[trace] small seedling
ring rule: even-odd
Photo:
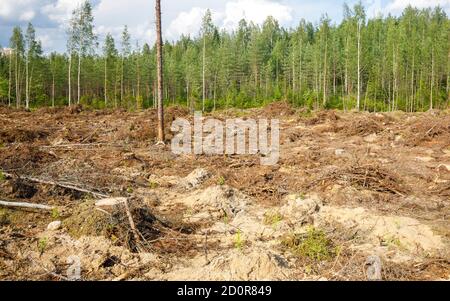
[[[134,192],[133,188],[129,187],[127,189],[127,193],[131,194],[132,193]]]
[[[264,224],[267,225],[271,225],[269,226],[275,227],[283,220],[283,216],[278,212],[266,212],[264,216]]]
[[[52,209],[51,215],[52,219],[56,220],[60,218],[60,215],[61,217],[59,210],[57,208],[53,208],[55,209]]]
[[[381,246],[394,247],[396,247],[400,249],[403,247],[401,242],[400,239],[394,236],[388,236],[390,237],[385,237],[381,239]]]
[[[47,247],[47,239],[48,238],[44,237],[40,239],[39,238],[38,245],[38,249],[41,255],[42,254],[43,254]]]
[[[245,243],[244,239],[243,239],[241,230],[237,230],[239,231],[236,234],[234,244],[235,242],[235,248],[241,251],[242,251]]]
[[[7,211],[3,209],[0,209],[0,225],[6,225],[10,223],[9,217]]]
[[[150,189],[157,189],[159,186],[159,184],[155,182],[151,181],[149,181],[149,185]]]
[[[226,212],[223,218],[224,225],[225,224],[229,224],[230,220],[228,215]]]
[[[221,175],[218,179],[218,185],[222,186],[225,185],[225,178],[222,176]]]
[[[307,232],[307,233],[299,235],[290,235],[282,241],[282,244],[291,250],[295,254],[302,257],[306,257],[313,260],[318,261],[325,261],[329,260],[335,256],[339,250],[338,248],[334,247],[331,240],[327,238],[326,234],[321,230],[315,229],[314,227],[310,227]]]
[[[2,171],[0,169],[0,182],[4,181],[6,178]]]

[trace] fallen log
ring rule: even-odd
[[[0,200],[0,205],[1,207],[16,208],[38,209],[41,210],[51,211],[55,208],[50,206],[38,204],[29,203],[17,202],[9,202]]]
[[[50,185],[56,186],[72,190],[85,193],[90,194],[96,197],[103,198],[108,198],[108,195],[103,194],[79,187],[78,187],[73,184],[69,183],[65,183],[48,180],[44,180],[42,179],[24,176],[17,176],[21,179],[41,184]],[[14,175],[6,173],[2,173],[7,177],[10,178],[14,178]]]

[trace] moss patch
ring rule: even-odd
[[[338,250],[333,244],[323,231],[312,227],[308,229],[307,233],[301,234],[296,234],[290,235],[286,237],[282,240],[282,245],[289,249],[293,253],[298,256],[308,258],[317,261],[326,261],[332,259],[336,254]]]
[[[273,211],[268,211],[270,212],[266,212],[264,216],[264,221],[263,221],[265,225],[274,226],[278,225],[283,219],[283,217],[279,212]]]
[[[3,209],[0,209],[0,226],[6,225],[10,224],[10,218],[8,213],[7,210]]]
[[[79,238],[83,236],[104,236],[108,237],[108,229],[113,228],[109,226],[111,218],[108,215],[98,210],[96,210],[94,201],[86,201],[78,206],[74,211],[71,216],[63,222],[64,225],[67,229],[69,234],[75,238]]]

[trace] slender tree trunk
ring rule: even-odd
[[[357,69],[358,67],[357,74],[357,86],[358,84],[357,91],[357,107],[358,111],[360,110],[361,94],[361,70],[360,66],[361,56],[361,24],[358,20],[358,34],[357,32],[358,38],[357,36],[358,42],[358,49],[357,54],[358,52],[357,59]]]
[[[410,108],[410,112],[413,112],[414,108],[414,103],[415,99],[414,94],[414,85],[415,69],[414,71],[415,65],[415,54],[413,53],[412,71],[411,80],[411,97]]]
[[[20,71],[19,69],[18,54],[19,56],[17,49],[15,52],[15,75],[16,101],[16,107],[19,108],[20,104],[20,95],[19,84],[19,80],[20,74],[19,76]]]
[[[345,68],[345,92],[348,96],[349,92],[349,88],[348,73],[348,47],[349,42],[348,41],[348,36],[346,39],[346,49]]]
[[[164,143],[165,139],[164,126],[164,119],[163,96],[163,56],[162,52],[163,40],[162,42],[161,7],[160,0],[156,0],[156,15],[157,39],[156,43],[157,57],[157,67],[158,101],[158,143]]]
[[[117,94],[118,78],[118,65],[116,59],[115,62],[115,72],[114,89],[114,108],[117,108]]]
[[[140,94],[140,72],[139,57],[136,58],[137,74],[137,84],[136,93],[137,107],[138,109],[142,109],[142,104]]]
[[[105,109],[107,106],[107,56],[105,56],[105,60],[104,77],[104,97]]]
[[[8,92],[8,106],[11,106],[11,99],[12,81],[12,52],[10,52],[9,55],[9,75]]]
[[[71,106],[71,97],[72,93],[71,80],[71,76],[72,60],[72,53],[70,53],[69,56],[69,62],[68,79],[69,90],[68,93],[68,98],[69,106]]]
[[[323,85],[323,106],[325,107],[327,103],[327,62],[328,56],[327,58],[328,47],[328,43],[326,37],[325,40],[325,49],[324,66]]]
[[[191,108],[190,104],[189,93],[189,81],[186,81],[186,103],[188,108]]]
[[[120,101],[121,105],[123,105],[124,89],[124,57],[122,54],[121,65],[121,82],[120,84],[121,88],[120,94],[121,92]]]
[[[202,75],[203,87],[202,106],[202,110],[204,113],[205,109],[206,93],[206,38],[204,34],[203,41],[203,62]]]
[[[55,75],[53,71],[52,76],[52,107],[55,107]]]
[[[80,104],[81,94],[81,88],[80,84],[81,74],[81,54],[79,54],[78,57],[78,68],[77,85],[77,104]]]
[[[435,70],[434,61],[434,50],[432,47],[432,59],[431,66],[432,70],[431,77],[431,81],[430,102],[430,110],[433,110],[433,99],[434,81],[434,74]]]
[[[303,62],[302,58],[303,54],[302,52],[303,48],[303,42],[301,38],[300,40],[300,48],[299,57],[300,55],[299,62],[299,97],[302,97],[302,84],[303,80],[302,73],[302,66]]]
[[[29,55],[27,52],[26,65],[26,85],[25,89],[26,89],[25,93],[26,101],[26,109],[29,109]]]
[[[217,74],[215,74],[214,77],[214,93],[213,97],[214,103],[213,111],[216,111],[216,88],[217,78]]]
[[[293,49],[292,64],[292,90],[293,94],[295,94],[296,86],[296,75],[295,60],[295,56],[296,48],[295,45]]]

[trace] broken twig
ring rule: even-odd
[[[15,208],[19,208],[36,209],[50,211],[54,209],[54,207],[49,206],[45,205],[29,203],[17,202],[9,202],[0,200],[0,206],[2,207]]]
[[[60,187],[76,191],[85,193],[90,194],[96,197],[103,198],[108,198],[108,195],[103,194],[79,187],[69,183],[63,183],[49,180],[45,180],[37,178],[30,177],[24,176],[19,176],[19,178],[25,180],[38,183],[40,184],[51,185]],[[15,177],[11,174],[4,173],[5,177],[12,178]]]

